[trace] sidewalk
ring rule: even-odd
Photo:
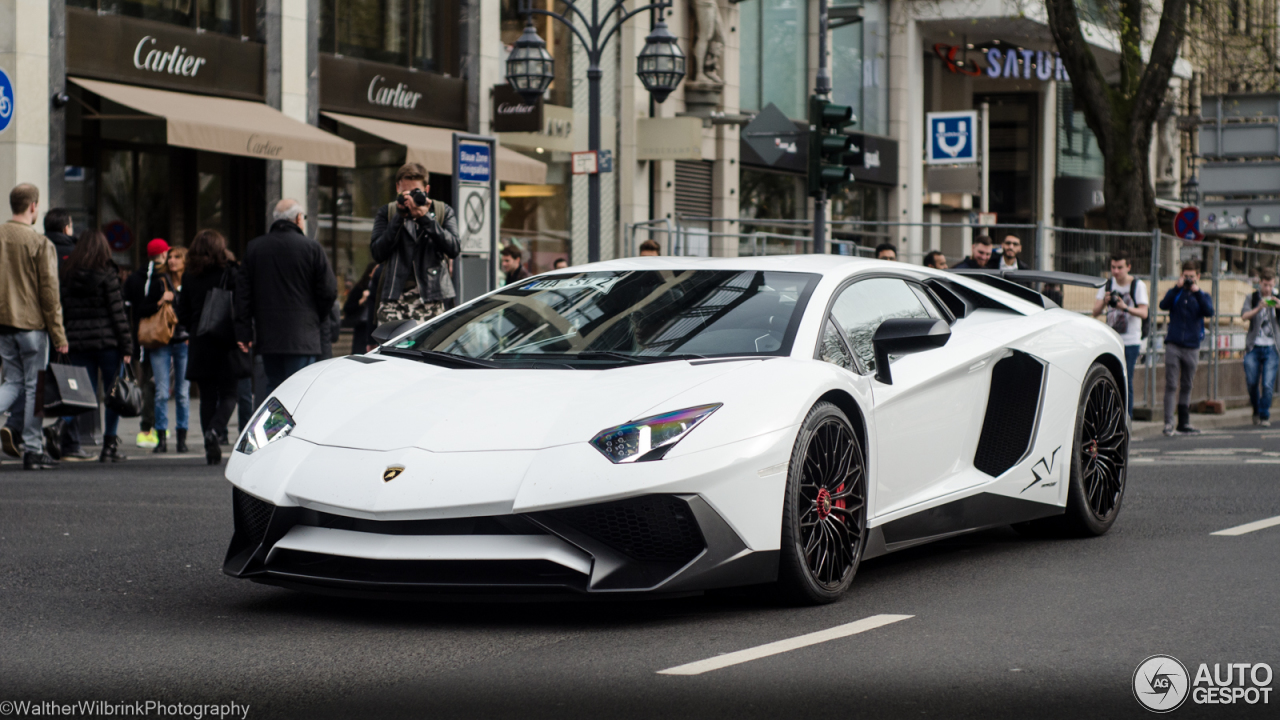
[[[1252,411],[1250,407],[1229,409],[1221,415],[1207,414],[1191,414],[1191,424],[1198,429],[1204,429],[1247,426],[1251,424]],[[1147,439],[1161,436],[1163,429],[1163,420],[1158,421],[1133,421],[1131,428],[1131,437],[1137,439]],[[1277,427],[1280,427],[1280,417],[1276,417]]]

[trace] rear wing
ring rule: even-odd
[[[1074,273],[1055,271],[1028,270],[972,269],[951,270],[951,272],[967,276],[1047,309],[1058,307],[1054,301],[1030,287],[1030,283],[1038,283],[1082,286],[1100,288],[1107,283],[1107,279]]]

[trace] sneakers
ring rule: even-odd
[[[10,427],[6,426],[0,428],[0,444],[5,454],[17,458],[22,457],[22,450],[18,439]]]
[[[1170,424],[1165,424],[1163,431],[1164,436],[1173,436],[1176,434],[1174,425]]]
[[[1203,434],[1201,430],[1190,425],[1187,424],[1177,427],[1177,433],[1183,435],[1196,435]]]
[[[154,429],[144,433],[141,432],[137,434],[135,443],[138,448],[155,448],[158,444],[158,438]]]
[[[1271,425],[1269,418],[1267,419],[1260,419],[1258,423],[1259,426],[1265,428],[1269,428]]]
[[[1260,417],[1256,411],[1252,415],[1252,424],[1255,426],[1259,426],[1261,423]]]
[[[58,461],[43,452],[39,453],[26,452],[23,457],[23,464],[24,470],[37,470],[56,469],[59,465]]]

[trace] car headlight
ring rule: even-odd
[[[675,445],[707,417],[721,407],[723,403],[715,403],[648,417],[603,430],[591,440],[591,444],[614,463],[626,463],[659,460]]]
[[[293,418],[278,400],[272,396],[259,410],[250,422],[248,428],[236,449],[247,455],[261,449],[273,441],[288,435],[296,425]]]

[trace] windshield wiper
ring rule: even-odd
[[[487,361],[444,352],[408,348],[380,347],[379,352],[390,356],[422,361],[432,364],[453,369],[494,369],[497,365]]]

